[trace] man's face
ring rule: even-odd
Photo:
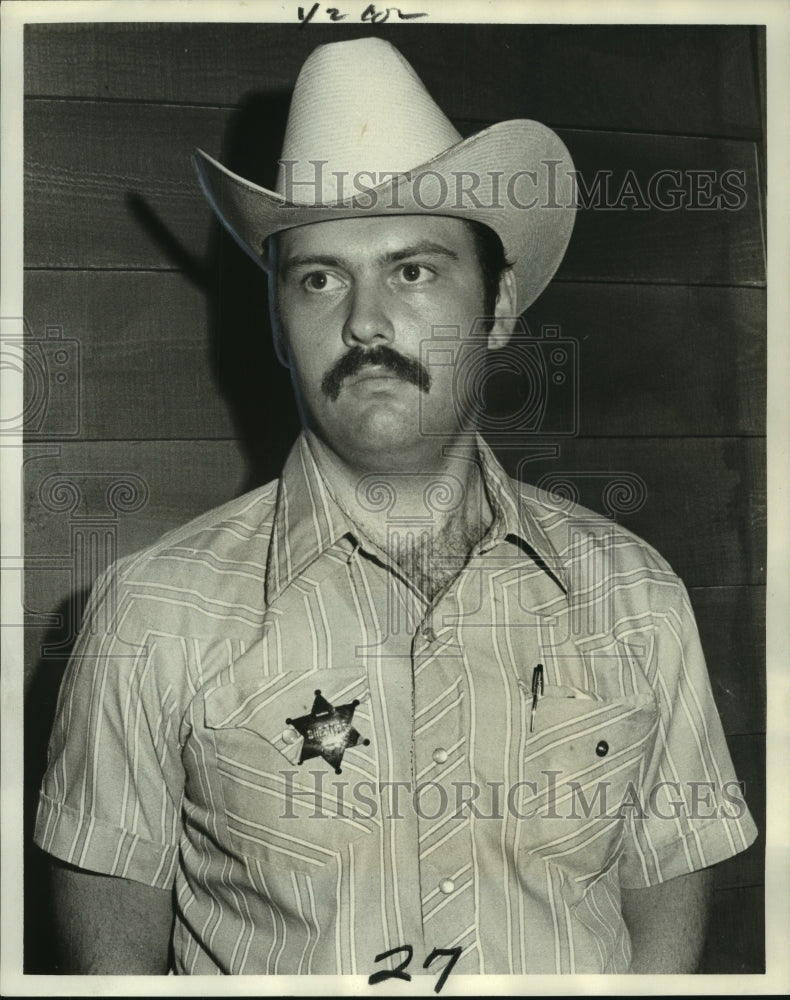
[[[483,285],[473,237],[470,228],[460,219],[425,216],[375,217],[319,223],[286,231],[279,236],[276,261],[277,333],[281,353],[291,372],[305,425],[346,462],[382,469],[411,462],[416,470],[443,444],[475,426],[468,399],[458,397],[470,381],[455,379],[458,341],[434,343],[439,363],[428,363],[424,347],[435,327],[458,327],[461,341],[468,337],[483,311]],[[507,280],[497,308],[501,317],[512,313],[511,286]],[[489,333],[490,346],[502,346],[510,332],[501,322]]]

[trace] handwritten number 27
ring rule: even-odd
[[[377,963],[398,953],[405,953],[405,958],[392,970],[381,970],[370,975],[368,981],[369,985],[375,985],[388,979],[395,978],[410,981],[412,976],[405,971],[413,957],[413,947],[409,944],[391,949],[376,956],[374,960]],[[460,946],[448,949],[442,949],[436,948],[428,955],[423,964],[425,970],[439,957],[447,957],[449,961],[441,973],[434,988],[434,992],[439,993],[459,958],[462,950]]]

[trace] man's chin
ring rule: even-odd
[[[349,465],[382,471],[392,468],[399,468],[419,460],[418,456],[433,444],[433,439],[422,434],[419,427],[419,414],[416,407],[412,406],[410,412],[401,415],[402,419],[395,419],[395,414],[378,412],[371,417],[363,414],[356,414],[347,420],[323,429],[321,436],[325,444]]]
[[[337,428],[353,428],[355,432],[395,439],[402,434],[410,434],[419,430],[421,407],[419,398],[420,390],[398,379],[388,378],[371,378],[343,388],[337,400],[329,404],[328,417]]]
[[[350,423],[341,430],[322,434],[322,440],[347,466],[366,472],[411,472],[415,473],[431,471],[441,467],[446,458],[446,446],[460,444],[465,441],[474,439],[474,433],[465,434],[459,431],[449,431],[445,434],[437,432],[426,433],[419,426],[419,414],[413,410],[410,421],[388,423],[377,421],[372,424],[360,420]]]

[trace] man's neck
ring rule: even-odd
[[[421,455],[418,462],[409,463],[393,461],[393,456],[379,455],[375,463],[350,463],[308,432],[307,439],[322,475],[339,505],[367,537],[401,568],[404,575],[432,600],[460,571],[474,546],[486,534],[493,517],[482,475],[476,440],[470,436],[450,447],[437,445],[433,454]]]

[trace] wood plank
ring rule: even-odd
[[[200,191],[190,158],[196,146],[219,149],[227,113],[201,109],[45,101],[26,106],[25,135],[25,259],[28,266],[88,267],[193,268],[199,271],[204,260],[211,212]]]
[[[211,216],[192,170],[190,156],[196,145],[218,156],[246,176],[270,185],[280,142],[271,118],[281,122],[287,104],[281,95],[251,101],[237,112],[155,105],[40,100],[27,102],[25,159],[26,181],[25,261],[31,267],[189,268],[199,274],[205,263]],[[763,284],[765,276],[754,148],[749,142],[607,132],[561,131],[583,179],[589,207],[579,212],[574,237],[558,276],[564,280],[666,282],[689,284]],[[681,185],[688,193],[695,171],[712,171],[711,191],[720,199],[726,171],[743,172],[745,200],[739,209],[667,209],[651,206],[650,179],[665,170],[680,171]],[[623,188],[636,183],[634,199],[623,198]],[[607,173],[607,188],[594,186]],[[515,196],[523,201],[529,194],[521,189]],[[667,202],[664,189],[655,195]]]
[[[765,735],[728,736],[728,745],[737,777],[743,788],[743,796],[758,829],[757,839],[747,850],[722,862],[715,867],[715,886],[720,889],[761,885],[765,879],[766,795]]]
[[[559,451],[556,457],[540,456],[544,443],[536,439],[531,457],[526,444],[495,449],[509,473],[546,489],[565,488],[584,506],[612,517],[657,548],[688,586],[720,586],[763,583],[765,574],[765,484],[764,445],[759,439],[569,439],[555,444]],[[620,483],[623,488],[623,508],[619,512],[610,492]]]
[[[699,972],[705,974],[760,974],[765,972],[765,912],[764,891],[762,885],[745,889],[720,890],[713,894],[707,938]]]
[[[277,427],[285,426],[290,437],[296,419],[287,372],[278,364],[271,349],[265,281],[244,255],[229,248],[222,262],[221,295],[202,292],[178,272],[28,271],[26,278],[26,315],[35,339],[46,341],[46,330],[54,326],[79,346],[78,381],[68,383],[72,393],[49,392],[47,414],[30,406],[36,437],[73,435],[89,439],[225,438],[238,433],[252,451],[270,452]],[[765,292],[759,289],[556,283],[525,316],[532,335],[540,338],[542,326],[559,326],[562,337],[573,341],[579,395],[578,428],[583,436],[640,436],[757,435],[765,433]],[[520,410],[535,384],[525,377],[523,343],[508,354],[517,375],[491,382],[492,420]],[[79,392],[79,420],[75,420],[74,392]]]
[[[691,588],[689,594],[694,609],[715,698],[725,732],[732,736],[765,732],[766,722],[765,596],[765,588],[754,586]]]
[[[759,136],[759,112],[750,42],[753,29],[743,26],[617,25],[416,25],[410,30],[390,24],[373,27],[339,23],[330,27],[313,22],[306,31],[295,25],[212,24],[58,24],[29,26],[26,30],[25,90],[36,95],[218,104],[234,104],[253,89],[290,90],[305,58],[317,44],[373,34],[390,39],[415,67],[436,100],[449,116],[497,120],[526,116],[555,125],[754,137]]]
[[[763,434],[765,430],[765,354],[766,338],[765,293],[762,289],[636,286],[624,284],[583,284],[553,282],[525,316],[533,335],[540,336],[543,325],[559,327],[562,337],[575,340],[579,386],[578,430],[585,436],[616,436],[626,431],[631,435],[693,435]]]
[[[557,275],[561,279],[659,281],[712,284],[762,284],[765,280],[765,253],[762,234],[755,143],[711,139],[559,130],[586,185],[580,192],[582,209],[578,212],[574,234]],[[697,196],[695,185],[706,176],[705,191]],[[733,184],[740,190],[731,199],[725,188]],[[601,195],[595,194],[595,179],[601,179]],[[675,179],[668,183],[666,171],[675,172]],[[683,193],[671,195],[667,183]]]
[[[55,565],[70,552],[70,526],[110,523],[118,555],[128,554],[156,540],[160,535],[244,491],[248,484],[248,473],[242,452],[234,441],[120,441],[108,442],[65,443],[59,446],[59,455],[50,456],[42,445],[39,458],[33,448],[29,449],[25,469],[26,524],[25,529],[26,557],[51,557]],[[129,496],[108,497],[108,487],[129,478]],[[63,510],[58,508],[54,476],[65,483],[75,483],[74,492],[67,486],[63,487]],[[75,510],[71,509],[72,496],[80,501]]]
[[[54,437],[72,430],[82,439],[227,438],[234,436],[232,419],[217,382],[216,351],[211,348],[209,307],[205,295],[178,272],[132,272],[34,271],[26,274],[25,311],[35,342],[47,346],[47,332],[59,331],[75,352],[69,393],[50,391],[46,413],[31,408],[35,438]],[[31,374],[41,375],[39,369],[31,369]]]
[[[767,191],[767,89],[766,66],[766,31],[765,26],[760,26],[754,29],[754,39],[753,46],[755,53],[756,64],[758,105],[760,110],[761,135],[757,148],[758,154],[760,191]],[[763,212],[763,234],[766,239],[767,219]]]
[[[34,440],[95,439],[237,439],[259,482],[276,477],[299,425],[288,371],[276,360],[269,328],[265,281],[260,270],[241,252],[227,246],[233,264],[224,259],[222,275],[209,294],[197,289],[179,272],[129,272],[31,271],[26,275],[26,314],[34,340],[45,341],[55,319],[66,340],[76,341],[79,357],[67,393],[57,386],[46,393],[30,393],[28,429]],[[32,375],[42,381],[40,369],[30,366]],[[45,366],[52,380],[56,365]],[[40,397],[47,405],[32,405]]]

